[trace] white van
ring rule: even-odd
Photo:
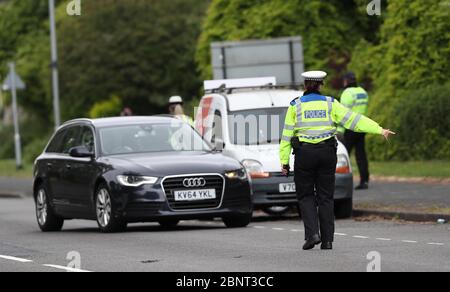
[[[285,114],[291,101],[304,94],[299,91],[277,87],[275,78],[260,78],[205,81],[205,95],[201,100],[196,116],[195,127],[202,134],[204,138],[217,148],[221,148],[225,155],[239,160],[247,170],[252,179],[253,199],[255,209],[261,209],[272,215],[281,215],[290,206],[297,206],[297,200],[293,175],[286,177],[282,175],[279,157],[279,145],[284,125]],[[335,209],[337,218],[346,218],[351,216],[352,212],[353,184],[353,177],[348,153],[342,143],[338,145],[338,163],[336,171]],[[291,158],[291,168],[293,170],[294,156]]]

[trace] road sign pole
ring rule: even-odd
[[[49,10],[50,22],[51,44],[51,56],[52,78],[53,100],[54,116],[55,128],[58,128],[60,125],[60,114],[59,91],[59,84],[58,67],[57,44],[56,34],[55,19],[55,5],[54,0],[49,0]]]
[[[13,117],[14,125],[14,132],[15,150],[16,162],[16,166],[19,170],[22,166],[21,142],[19,126],[18,108],[17,103],[17,97],[16,78],[13,77],[16,76],[15,67],[15,65],[12,61],[9,65],[10,73],[12,77],[11,80],[11,88],[10,88],[12,96]]]

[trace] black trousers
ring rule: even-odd
[[[365,144],[365,140],[366,134],[362,133],[358,133],[351,131],[347,130],[344,135],[344,143],[350,155],[354,148],[355,149],[356,159],[358,167],[360,174],[360,180],[361,184],[365,183],[369,183],[370,176],[369,171],[369,165],[366,153]]]
[[[303,145],[296,150],[295,169],[295,180],[300,210],[305,228],[305,234],[306,240],[317,234],[320,234],[323,242],[333,242],[335,229],[334,204],[335,178],[337,159],[337,145],[334,138],[322,145]]]

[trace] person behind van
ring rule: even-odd
[[[355,149],[356,155],[356,160],[360,175],[360,183],[356,188],[356,190],[365,190],[369,188],[369,180],[370,176],[368,159],[366,154],[365,145],[365,141],[366,133],[358,133],[351,130],[344,130],[344,143],[350,155],[354,148]],[[343,84],[345,89],[341,97],[341,104],[345,106],[354,112],[362,115],[366,115],[368,110],[369,98],[368,93],[360,86],[358,86],[356,77],[354,73],[348,72],[343,79]]]
[[[192,126],[194,125],[192,118],[184,114],[183,101],[182,97],[178,96],[171,96],[169,100],[169,114],[174,116],[182,121],[187,123]]]

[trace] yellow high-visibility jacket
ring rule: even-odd
[[[292,149],[291,142],[292,137],[297,137],[302,142],[317,144],[334,137],[337,132],[337,127],[340,125],[347,129],[357,132],[375,134],[382,134],[382,127],[377,123],[361,114],[352,111],[333,98],[324,96],[317,94],[309,94],[292,101],[286,115],[285,124],[280,145],[280,160],[282,165],[288,165]]]

